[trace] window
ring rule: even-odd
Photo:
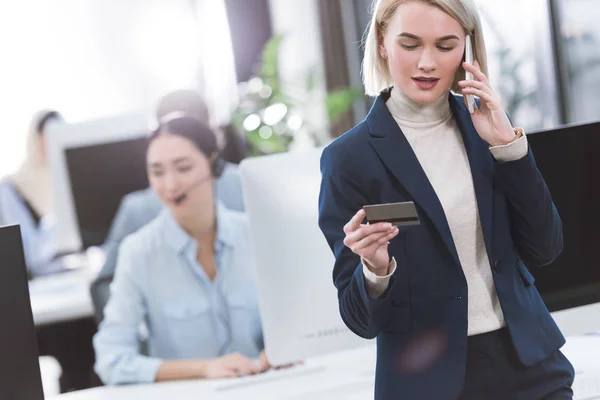
[[[598,18],[600,14],[600,3],[596,0],[554,0],[554,4],[558,39],[559,64],[563,83],[566,117],[568,123],[581,123],[600,119],[600,26]]]
[[[556,97],[548,94],[556,92],[556,86],[553,67],[548,70],[545,77],[540,66],[553,64],[552,53],[540,51],[541,42],[550,43],[550,29],[545,31],[541,38],[539,34],[540,27],[547,23],[548,16],[545,2],[539,1],[505,0],[501,2],[492,2],[488,0],[476,0],[482,22],[487,51],[489,75],[492,85],[501,98],[506,111],[515,126],[521,126],[528,132],[549,127],[560,123],[556,110]],[[548,102],[548,97],[552,98],[554,102]]]

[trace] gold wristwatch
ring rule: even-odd
[[[513,127],[514,134],[515,134],[514,138],[510,141],[506,143],[502,144],[505,146],[510,144],[514,142],[520,138],[524,136],[524,130],[521,128],[517,128]],[[488,147],[496,147],[491,145]],[[501,145],[495,145],[498,146],[503,146]]]
[[[511,143],[517,140],[523,136],[524,136],[524,130],[521,128],[512,127],[515,134],[515,138],[510,142],[508,143]]]

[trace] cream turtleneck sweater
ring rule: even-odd
[[[486,251],[469,162],[460,131],[452,115],[446,93],[432,104],[422,105],[411,100],[399,90],[393,89],[386,105],[407,139],[438,197],[446,216],[468,287],[468,336],[493,331],[505,326],[504,317],[495,288],[490,262]],[[508,145],[489,148],[497,162],[513,161],[524,157],[528,150],[525,136]],[[363,271],[366,278],[366,288],[370,297],[377,298],[388,288],[390,276],[397,270],[393,259],[387,276],[377,276],[363,266]]]

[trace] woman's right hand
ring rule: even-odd
[[[345,237],[344,244],[367,262],[367,267],[376,274],[381,275],[385,275],[390,261],[388,250],[388,242],[399,233],[399,229],[390,223],[383,222],[372,224],[361,224],[365,217],[365,211],[361,208],[344,227]]]
[[[240,376],[253,375],[259,373],[264,372],[264,369],[254,361],[238,353],[234,353],[206,361],[203,377],[208,379],[223,378],[235,378]]]

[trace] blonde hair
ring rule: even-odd
[[[379,51],[380,39],[385,33],[389,22],[400,5],[412,1],[419,1],[438,8],[459,22],[467,34],[471,36],[473,51],[473,58],[478,61],[481,70],[487,77],[487,58],[480,17],[473,0],[374,0],[372,7],[372,18],[363,38],[363,42],[365,51],[362,66],[362,77],[366,95],[377,96],[381,91],[394,85],[386,59],[381,56]],[[458,68],[452,85],[450,89],[455,92],[460,92],[458,81],[463,80],[465,75],[464,68]]]

